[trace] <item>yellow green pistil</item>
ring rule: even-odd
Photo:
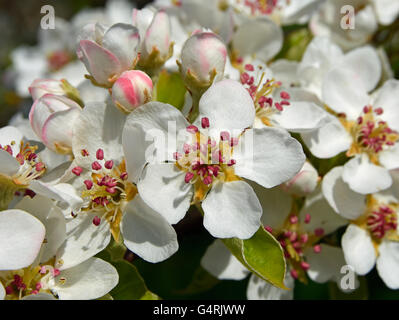
[[[96,153],[96,159],[91,166],[92,169],[91,178],[84,181],[85,188],[82,192],[82,197],[87,203],[81,211],[99,213],[93,219],[93,224],[99,226],[101,222],[104,218],[109,222],[111,230],[115,240],[119,241],[120,224],[123,210],[128,201],[133,199],[137,192],[136,187],[131,183],[127,181],[128,176],[126,170],[124,160],[119,166],[115,166],[113,160],[104,160],[104,153],[102,149],[98,149]],[[71,170],[75,175],[79,176],[84,170],[80,167],[76,167]],[[88,154],[86,150],[82,150],[82,154],[87,156]]]
[[[363,109],[362,114],[358,117],[356,121],[347,121],[345,117],[339,117],[339,118],[344,126],[353,137],[353,142],[347,153],[347,156],[352,156],[356,154],[365,153],[373,163],[378,164],[378,154],[382,151],[394,145],[399,139],[399,134],[390,128],[386,122],[376,118],[383,113],[383,108],[374,108],[370,106],[365,106]]]
[[[218,144],[215,140],[200,133],[196,126],[190,124],[186,129],[192,136],[192,144],[184,144],[182,152],[177,152],[173,155],[176,161],[176,166],[181,170],[185,172],[185,182],[194,185],[195,191],[194,202],[202,201],[207,193],[210,189],[215,181],[230,181],[240,179],[234,173],[234,166],[236,162],[232,157],[233,149],[238,143],[238,138],[230,137],[229,133],[224,131],[220,133],[220,140]],[[201,119],[201,124],[203,129],[209,128],[209,119],[205,117]]]

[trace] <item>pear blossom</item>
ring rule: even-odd
[[[314,35],[326,36],[331,38],[335,42],[341,46],[345,51],[365,44],[370,41],[379,24],[386,26],[391,24],[399,15],[399,1],[395,0],[391,1],[382,0],[352,0],[348,1],[344,0],[326,0],[320,7],[311,19],[309,27]],[[351,6],[353,9],[353,17],[349,11],[341,12],[341,8],[347,8],[344,6]],[[342,23],[349,26],[346,28],[342,28]],[[352,23],[355,28],[349,28]]]
[[[84,64],[87,70],[90,74],[95,84],[106,87],[111,87],[117,78],[125,71],[133,69],[137,61],[137,51],[140,41],[139,31],[132,25],[120,23],[115,24],[108,28],[98,23],[94,24],[89,24],[85,26],[79,36],[79,43],[77,51],[77,56]]]
[[[152,93],[153,85],[151,78],[145,73],[141,71],[137,70],[132,70],[130,71],[124,71],[118,79],[114,84],[112,88],[112,98],[116,106],[123,112],[128,113],[139,106],[145,103],[150,101],[152,97]]]
[[[284,281],[286,287],[292,290],[285,290],[277,288],[252,274],[247,287],[247,298],[251,300],[280,300],[293,299],[294,279],[306,282],[306,274],[314,281],[322,283],[332,280],[338,283],[341,279],[340,269],[345,263],[344,256],[341,249],[324,243],[320,243],[321,238],[334,231],[339,227],[346,224],[346,220],[334,217],[334,212],[328,205],[319,189],[306,198],[306,202],[300,213],[291,211],[291,197],[283,191],[277,187],[266,190],[257,185],[252,184],[258,195],[263,207],[262,223],[267,231],[272,233],[280,243],[284,251],[287,263],[287,270]],[[220,240],[216,240],[207,250],[201,261],[201,265],[214,276],[220,279],[241,280],[247,277],[250,272],[230,253]]]
[[[392,289],[399,289],[399,279],[396,271],[398,267],[397,265],[399,248],[398,243],[398,214],[399,202],[397,190],[399,180],[397,176],[394,184],[391,188],[381,192],[364,195],[353,192],[347,183],[343,180],[344,168],[340,166],[332,169],[325,177],[322,184],[324,196],[335,211],[341,216],[351,221],[345,232],[341,240],[342,246],[347,263],[352,266],[357,274],[364,275],[371,271],[375,265],[380,276],[386,285]]]
[[[199,102],[199,116],[194,124],[190,124],[177,109],[167,104],[152,102],[135,109],[128,117],[123,131],[122,142],[126,158],[126,165],[129,176],[136,184],[141,197],[147,205],[164,216],[172,224],[176,223],[184,217],[191,203],[201,203],[204,214],[204,226],[213,236],[221,238],[238,237],[243,239],[251,237],[259,227],[262,210],[255,194],[250,186],[241,177],[253,180],[269,188],[288,180],[298,172],[304,163],[304,155],[298,142],[281,129],[268,128],[244,130],[252,125],[255,115],[252,99],[247,91],[237,82],[230,80],[224,80],[213,84],[204,94]],[[179,134],[176,145],[176,132],[168,132],[168,125],[173,125]],[[158,144],[153,145],[153,139],[161,139],[162,147]],[[132,138],[137,144],[134,153],[131,145]],[[157,195],[157,201],[153,201],[154,191]],[[245,147],[254,153],[243,152]],[[229,107],[227,112],[223,109],[224,104]]]
[[[312,193],[316,188],[320,179],[317,170],[313,167],[309,161],[306,161],[300,171],[295,177],[288,181],[282,184],[281,186],[284,191],[296,196],[305,196]]]
[[[178,248],[177,237],[174,230],[163,217],[145,204],[142,200],[125,167],[125,156],[122,149],[121,140],[121,130],[127,117],[114,108],[113,104],[109,99],[106,103],[88,103],[74,125],[73,150],[75,159],[71,166],[69,175],[65,175],[62,179],[68,181],[83,200],[82,205],[67,216],[67,240],[64,245],[59,251],[57,258],[66,261],[63,266],[67,268],[77,265],[84,260],[89,251],[92,256],[106,248],[112,237],[118,242],[123,242],[126,247],[149,262],[158,262],[167,258],[176,252]]]

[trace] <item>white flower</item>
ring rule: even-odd
[[[344,50],[348,50],[364,44],[370,41],[379,24],[384,25],[389,25],[395,20],[399,13],[399,1],[395,0],[332,0],[328,0],[321,5],[319,10],[312,18],[310,24],[310,28],[314,35],[326,36],[331,38],[335,42],[341,46]],[[354,7],[354,15],[350,18],[348,11],[341,12],[341,8],[348,5]],[[352,22],[354,28],[343,28],[342,23],[349,27]]]
[[[319,176],[317,170],[312,166],[310,162],[306,161],[300,171],[295,177],[281,185],[282,189],[287,192],[293,195],[298,196],[304,196],[312,193],[316,188],[319,181]]]
[[[126,172],[124,156],[121,143],[121,129],[124,124],[126,117],[113,107],[112,101],[105,103],[93,103],[86,106],[76,122],[74,128],[73,145],[74,161],[70,168],[75,178],[69,181],[84,200],[83,205],[77,210],[68,215],[68,231],[67,240],[59,254],[58,258],[66,261],[63,267],[71,267],[81,262],[89,252],[94,255],[107,247],[112,235],[116,241],[122,241],[132,251],[146,260],[152,262],[158,262],[167,258],[176,252],[178,248],[177,237],[174,230],[163,217],[145,205],[137,193],[137,189]]]
[[[215,237],[226,238],[230,237],[249,238],[259,228],[261,209],[258,199],[250,186],[241,177],[253,180],[268,188],[272,187],[290,179],[301,169],[305,158],[299,143],[286,132],[280,129],[268,128],[245,130],[253,124],[255,114],[251,97],[239,83],[231,80],[223,80],[212,85],[203,95],[199,103],[199,115],[195,124],[190,124],[176,108],[162,103],[152,102],[135,109],[128,117],[123,131],[122,142],[125,151],[127,171],[132,180],[137,183],[138,190],[143,200],[156,211],[161,213],[170,223],[175,224],[184,217],[191,203],[201,203],[204,211],[204,226]],[[176,131],[167,129],[172,125],[178,133],[178,141],[176,145]],[[132,139],[135,143],[133,149]]]
[[[347,263],[353,267],[357,274],[364,275],[368,273],[376,265],[378,273],[386,285],[392,289],[399,289],[399,284],[398,270],[399,244],[398,223],[399,205],[398,192],[399,180],[397,176],[394,185],[389,189],[383,192],[366,195],[358,194],[352,191],[348,185],[343,179],[344,167],[336,167],[327,174],[324,179],[322,185],[324,195],[331,206],[338,214],[351,221],[342,238],[342,246]]]

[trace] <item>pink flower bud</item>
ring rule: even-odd
[[[31,108],[29,115],[30,124],[33,130],[36,134],[49,149],[61,153],[67,153],[71,150],[72,138],[72,132],[73,124],[82,110],[78,104],[72,100],[65,97],[52,94],[46,94],[35,101]]]
[[[127,71],[122,74],[114,84],[112,88],[112,98],[115,104],[120,105],[125,111],[129,112],[151,100],[153,86],[151,78],[145,73],[136,69],[131,71]]]
[[[29,88],[29,91],[31,95],[33,100],[36,100],[48,93],[50,93],[56,95],[65,95],[65,91],[64,91],[62,82],[58,80],[50,79],[38,79],[34,80]]]
[[[305,162],[301,170],[295,177],[281,185],[283,190],[291,194],[299,196],[304,196],[309,194],[313,192],[317,185],[319,178],[318,173],[314,167],[308,162]]]
[[[211,32],[201,32],[193,35],[187,40],[183,46],[181,54],[183,77],[187,77],[188,72],[192,73],[199,81],[207,83],[211,80],[210,76],[212,72],[216,72],[216,80],[219,80],[223,77],[227,54],[227,50],[222,40],[215,34]]]
[[[137,29],[131,25],[120,23],[112,25],[107,31],[103,26],[96,24],[90,24],[84,27],[79,37],[80,41],[77,51],[77,56],[85,65],[87,70],[93,78],[95,82],[102,86],[111,87],[115,79],[124,71],[132,69],[137,56],[137,48],[140,41],[139,33]]]

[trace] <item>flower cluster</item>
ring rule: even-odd
[[[334,281],[345,294],[357,289],[359,282],[356,275],[365,276],[375,265],[382,280],[390,289],[399,289],[399,81],[387,75],[386,59],[368,42],[380,23],[389,26],[399,13],[399,6],[382,7],[378,1],[356,1],[355,18],[360,22],[353,32],[338,30],[341,19],[331,14],[342,1],[261,1],[209,0],[156,1],[139,11],[121,0],[111,0],[102,14],[87,11],[75,16],[72,23],[61,21],[55,30],[43,31],[32,62],[26,48],[14,51],[14,68],[21,74],[16,85],[21,96],[30,92],[33,101],[28,119],[16,118],[0,131],[0,299],[94,299],[108,297],[119,281],[118,271],[125,253],[152,263],[164,261],[179,251],[178,226],[192,217],[195,211],[200,218],[200,227],[214,239],[201,259],[201,267],[218,279],[240,280],[252,273],[247,288],[247,299],[292,299],[295,283]],[[298,25],[309,34],[301,53],[290,59],[293,50],[303,45],[292,41],[282,27]],[[343,286],[342,269],[346,265],[353,273],[353,284]],[[28,64],[37,71],[29,71]]]

